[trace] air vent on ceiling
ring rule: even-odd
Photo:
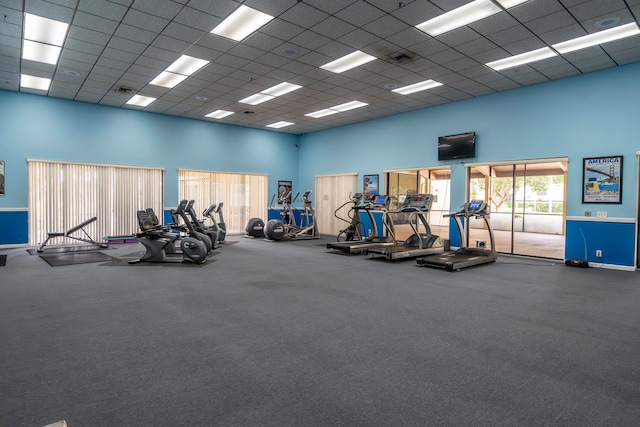
[[[126,94],[130,94],[134,93],[134,90],[130,88],[124,87],[118,87],[115,91],[118,93]]]
[[[412,61],[413,57],[410,54],[406,53],[398,53],[400,54],[395,54],[391,56],[389,58],[391,62],[393,62],[401,64],[405,64]]]
[[[254,114],[254,112],[252,111],[246,110],[248,111],[244,111],[244,114]]]

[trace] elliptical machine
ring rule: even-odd
[[[340,230],[337,236],[337,241],[358,241],[363,239],[362,232],[362,223],[360,220],[360,204],[363,197],[363,193],[356,193],[350,196],[350,200],[343,204],[334,211],[334,216],[342,221],[347,222],[349,225],[344,229]],[[352,205],[347,214],[347,219],[337,215],[339,210],[351,203]]]
[[[290,202],[291,192],[287,192],[280,196],[278,200],[283,205],[283,209],[281,213],[281,219],[273,219],[268,221],[264,227],[264,233],[267,239],[277,241],[281,240],[285,237],[297,240],[310,239],[315,239],[317,234],[317,227],[315,219],[315,213],[312,206],[311,197],[312,191],[308,190],[302,195],[303,211],[300,215],[300,219],[299,224],[296,224],[294,211],[300,211],[291,205],[296,201],[299,194]]]

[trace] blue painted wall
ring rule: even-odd
[[[198,170],[269,174],[269,193],[276,193],[278,179],[296,180],[298,173],[298,161],[297,136],[267,131],[167,116],[128,109],[123,109],[0,90],[0,128],[2,132],[0,139],[0,158],[5,161],[6,196],[0,198],[0,244],[27,243],[27,230],[15,230],[11,224],[26,224],[26,209],[28,204],[27,159],[53,160],[160,167],[165,168],[165,206],[173,206],[178,204],[178,168]],[[10,209],[23,209],[22,213],[9,212]]]
[[[473,131],[477,131],[477,157],[467,161],[472,163],[562,157],[569,157],[567,212],[568,216],[583,216],[585,211],[607,211],[607,216],[634,220],[636,215],[638,162],[635,152],[640,149],[640,140],[637,123],[640,116],[640,63],[629,65],[434,107],[408,113],[331,129],[300,136],[300,164],[305,164],[304,175],[300,177],[302,187],[313,188],[314,175],[347,173],[357,169],[360,173],[360,187],[363,174],[382,174],[383,170],[451,165],[451,210],[463,204],[466,180],[464,161],[438,162],[437,157],[437,136]],[[582,204],[582,158],[608,155],[624,155],[623,204]],[[623,248],[635,247],[635,232],[621,236]],[[626,264],[626,259],[611,259],[612,264]],[[602,223],[591,230],[595,233],[606,231],[598,230]],[[429,98],[428,91],[416,96]],[[386,183],[381,183],[381,191],[385,191]]]
[[[477,157],[471,162],[516,161],[536,158],[569,157],[567,216],[582,216],[585,210],[606,211],[609,217],[635,220],[638,189],[636,183],[638,173],[636,151],[640,149],[640,139],[637,135],[637,121],[640,116],[640,62],[602,71],[485,96],[300,136],[166,116],[12,92],[0,91],[0,122],[3,132],[0,142],[0,157],[6,161],[7,195],[0,198],[0,224],[4,223],[2,211],[9,209],[27,209],[27,158],[165,167],[165,206],[177,204],[177,170],[181,168],[238,172],[265,173],[269,175],[269,194],[275,193],[278,180],[293,180],[297,189],[314,188],[314,175],[354,172],[383,175],[382,170],[447,165],[451,166],[451,209],[464,203],[465,169],[462,161],[437,162],[437,136],[470,131],[478,132]],[[582,158],[606,155],[624,155],[623,204],[581,204]],[[625,233],[619,246],[635,248],[635,233]],[[629,253],[608,262],[627,266]],[[608,227],[597,223],[590,231],[594,236]],[[574,247],[574,236],[567,233],[567,250]],[[413,96],[429,98],[428,91]]]

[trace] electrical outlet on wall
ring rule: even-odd
[[[598,250],[600,249],[596,250],[596,257],[601,258],[602,256],[602,250]]]
[[[597,211],[597,217],[607,217],[607,212],[605,211]]]

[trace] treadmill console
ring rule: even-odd
[[[466,216],[479,216],[481,217],[489,214],[489,207],[484,201],[480,200],[471,200],[463,205],[461,211]]]
[[[371,199],[366,207],[366,209],[374,210],[379,209],[387,209],[390,203],[390,197],[387,195],[376,195]]]
[[[411,195],[406,195],[406,196],[402,205],[401,210],[408,209],[414,210],[429,211],[432,205],[433,201],[433,194],[413,194]]]
[[[303,202],[304,201],[307,201],[310,197],[312,193],[312,191],[310,190],[306,190],[302,197]]]

